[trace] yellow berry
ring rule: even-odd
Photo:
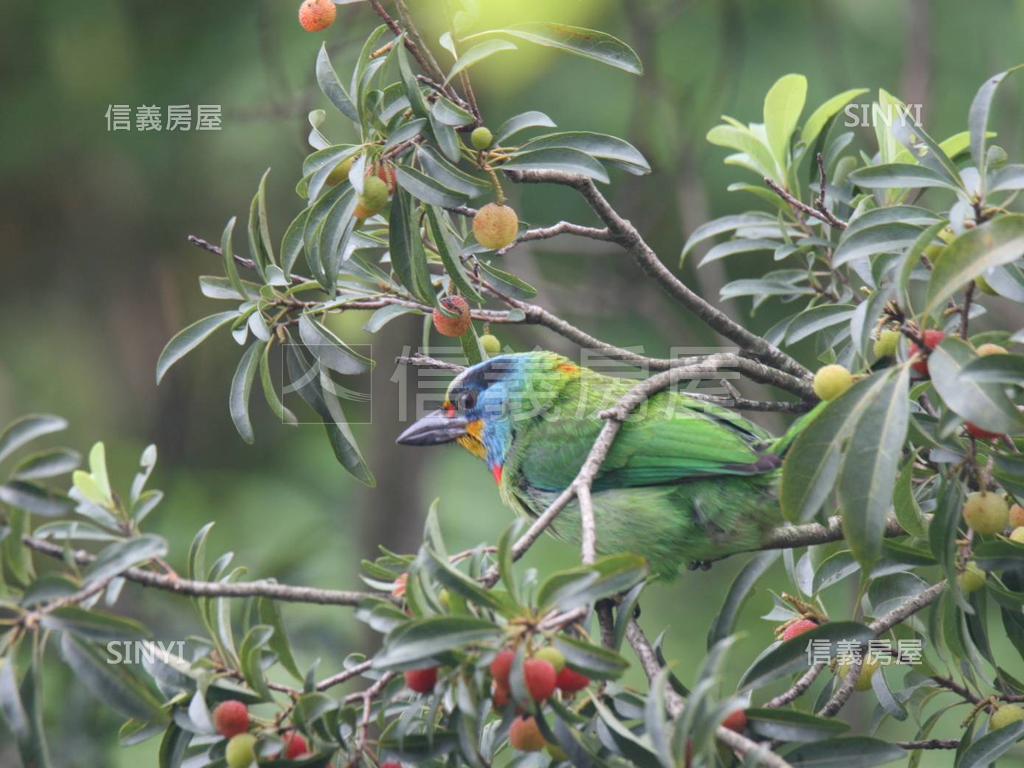
[[[489,203],[481,208],[473,218],[473,231],[478,242],[486,248],[492,250],[499,250],[512,244],[516,239],[518,232],[518,217],[514,209],[508,206]]]
[[[874,343],[874,354],[877,359],[881,359],[887,357],[895,355],[898,347],[900,336],[900,332],[890,329],[883,329],[879,333],[877,338]]]
[[[491,356],[499,354],[501,350],[501,345],[497,337],[491,334],[484,334],[479,337],[479,341],[482,348],[489,356]]]
[[[975,492],[969,494],[963,507],[963,516],[967,525],[974,531],[980,534],[993,534],[1003,531],[1008,525],[1009,513],[1008,504],[1002,496],[991,492]]]
[[[1004,347],[993,343],[984,343],[977,348],[977,354],[982,357],[996,355],[1003,355],[1008,354],[1008,350]]]
[[[1003,704],[997,708],[991,719],[991,730],[998,730],[1024,720],[1024,706],[1016,704]]]
[[[872,685],[872,679],[881,664],[875,656],[869,656],[865,658],[860,670],[855,686],[855,690],[864,692],[871,689]],[[836,671],[837,677],[841,680],[845,680],[852,668],[852,664],[839,664]]]
[[[332,187],[347,180],[350,170],[356,159],[356,155],[352,155],[341,161],[330,173],[325,180],[326,185]]]
[[[1013,528],[1024,527],[1024,507],[1019,504],[1013,504],[1009,511],[1009,525]]]
[[[533,658],[546,661],[552,665],[556,672],[560,672],[565,666],[566,660],[563,654],[556,648],[552,646],[547,646],[540,649],[534,654]]]
[[[852,375],[844,366],[834,364],[825,366],[817,371],[814,377],[813,388],[818,397],[825,401],[835,400],[849,390],[853,383]]]
[[[973,560],[966,564],[964,571],[957,576],[958,583],[962,591],[969,594],[981,590],[985,585],[987,579],[987,575]]]
[[[1024,544],[1024,526],[1020,526],[1013,529],[1009,537],[1012,542]]]
[[[229,768],[247,768],[255,762],[256,756],[255,751],[256,737],[248,732],[232,737],[227,744],[225,754],[226,761]]]

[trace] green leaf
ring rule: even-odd
[[[549,116],[542,112],[536,111],[528,111],[513,116],[504,122],[497,130],[494,141],[499,146],[501,142],[522,131],[531,128],[553,128],[557,126]]]
[[[983,384],[1013,384],[1017,386],[1024,386],[1024,355],[997,354],[977,358],[966,365],[962,370],[960,375],[962,380]]]
[[[645,578],[649,571],[646,560],[639,555],[621,554],[602,558],[591,566],[583,566],[555,573],[542,584],[537,593],[537,603],[541,613],[556,608],[564,611],[627,591]]]
[[[530,299],[537,295],[536,288],[522,280],[512,273],[502,270],[483,260],[478,260],[479,267],[485,274],[490,282],[495,284],[502,292],[519,299]]]
[[[173,337],[163,349],[158,359],[156,369],[156,380],[158,385],[171,367],[220,328],[238,318],[240,313],[234,311],[219,313],[205,317],[188,326]]]
[[[788,153],[791,138],[804,108],[807,88],[807,80],[803,75],[789,74],[778,79],[769,90],[764,99],[763,113],[765,129],[769,146],[779,169],[784,172],[788,167]]]
[[[926,535],[927,529],[927,524],[921,509],[914,495],[912,479],[913,479],[914,460],[906,461],[897,479],[893,499],[895,515],[900,525],[912,536],[919,537]]]
[[[40,623],[48,630],[69,632],[84,640],[99,643],[114,641],[127,641],[144,638],[147,633],[145,627],[133,620],[83,609],[76,606],[67,606],[43,615]]]
[[[409,669],[426,666],[438,657],[455,650],[469,646],[496,641],[502,636],[502,630],[491,622],[466,616],[438,616],[408,622],[392,632],[385,640],[383,649],[373,660],[374,669]]]
[[[617,137],[605,134],[582,131],[545,134],[534,138],[521,145],[520,150],[527,151],[554,148],[568,148],[577,150],[596,158],[611,162],[634,174],[639,175],[650,173],[650,165],[642,153],[629,143]]]
[[[37,669],[38,661],[34,658],[21,686],[18,685],[13,655],[0,658],[0,713],[15,741],[24,768],[47,768],[51,766],[46,739],[43,732],[43,704],[41,700],[41,683]]]
[[[745,710],[751,729],[755,735],[764,738],[790,742],[800,742],[817,741],[849,730],[849,725],[837,720],[790,710],[749,708]]]
[[[869,90],[864,88],[857,88],[848,90],[834,96],[824,102],[812,112],[804,124],[800,136],[800,142],[807,147],[811,146],[831,119],[851,101]]]
[[[766,551],[756,555],[745,565],[731,585],[725,600],[708,634],[707,645],[709,649],[722,640],[732,635],[739,612],[754,587],[780,555],[780,551]]]
[[[68,425],[66,420],[61,417],[45,414],[29,415],[20,418],[9,424],[0,435],[0,462],[5,459],[21,447],[41,436],[66,429]]]
[[[397,59],[404,89],[414,113],[421,117],[430,117],[430,111],[408,57],[405,45],[400,42],[394,46],[393,52]]]
[[[167,540],[153,534],[144,534],[139,537],[113,543],[103,549],[86,573],[85,586],[92,585],[122,573],[126,570],[155,558],[165,556],[167,552]]]
[[[344,375],[354,375],[366,372],[372,363],[370,359],[356,352],[322,324],[316,321],[312,315],[305,313],[299,316],[298,327],[301,340],[306,347],[323,366]]]
[[[417,199],[429,204],[445,207],[453,207],[466,202],[466,195],[458,191],[446,188],[438,181],[408,165],[397,165],[396,170],[397,181],[399,185]]]
[[[273,632],[268,641],[268,646],[276,655],[279,663],[297,680],[302,680],[303,677],[299,669],[292,652],[279,606],[274,600],[260,597],[257,604],[258,614],[262,623],[271,627]]]
[[[928,296],[924,314],[929,315],[938,310],[955,293],[990,269],[1016,261],[1024,254],[1024,214],[1005,214],[997,217],[961,235],[946,247],[936,259],[928,289]]]
[[[69,473],[80,465],[81,455],[76,451],[64,448],[56,448],[31,455],[19,463],[14,469],[11,478],[17,480],[30,480],[45,479]]]
[[[943,175],[928,167],[913,164],[891,163],[860,168],[850,173],[848,177],[851,182],[865,189],[917,189],[935,187],[954,189],[958,188]]]
[[[502,34],[543,46],[555,48],[617,68],[636,75],[642,74],[643,68],[642,63],[633,49],[618,38],[600,31],[564,24],[540,22],[518,25],[508,28],[485,31],[469,36],[466,40],[486,35]]]
[[[281,266],[286,276],[290,276],[294,264],[303,248],[305,227],[311,210],[307,208],[299,213],[287,228],[282,239],[281,250]]]
[[[987,734],[970,745],[964,752],[957,763],[957,768],[983,768],[992,764],[1024,736],[1024,723],[1019,722]]]
[[[193,737],[193,732],[182,729],[172,721],[168,726],[160,745],[158,754],[159,768],[180,768],[186,755],[188,747]]]
[[[457,248],[446,226],[446,220],[443,212],[436,207],[431,206],[426,209],[427,220],[432,238],[447,273],[462,295],[472,302],[482,303],[483,299],[477,291],[463,267]]]
[[[61,649],[64,658],[77,677],[104,705],[112,708],[125,716],[146,722],[167,720],[162,710],[160,702],[152,692],[132,671],[129,665],[107,663],[107,659],[93,646],[79,641],[72,634],[64,633],[61,640]]]
[[[297,424],[297,419],[291,411],[285,407],[278,395],[271,374],[269,364],[269,354],[272,346],[268,343],[265,347],[259,361],[261,385],[267,403],[271,410],[283,424]]]
[[[989,78],[984,82],[977,92],[971,104],[968,115],[968,124],[970,133],[971,156],[980,176],[982,187],[982,195],[984,199],[984,187],[986,176],[986,135],[991,105],[997,89],[1006,76],[1020,69],[1023,65],[1018,65]]]
[[[57,517],[69,513],[75,504],[67,497],[30,482],[12,480],[0,486],[0,503],[6,504],[10,506],[41,517]]]
[[[860,736],[850,736],[832,739],[801,746],[787,753],[783,757],[794,768],[869,768],[907,758],[907,753],[899,747],[879,739]]]
[[[449,565],[431,550],[425,549],[423,554],[426,567],[430,576],[446,588],[471,602],[483,607],[498,611],[509,609],[509,601],[504,601],[493,591],[484,588],[476,581]]]
[[[776,218],[762,212],[749,212],[721,217],[708,222],[699,226],[692,232],[684,245],[680,257],[680,268],[688,254],[699,244],[713,237],[750,226],[765,226],[778,225]]]
[[[883,384],[871,393],[853,430],[846,448],[838,485],[838,493],[842,509],[844,536],[856,558],[866,570],[880,558],[887,516],[892,501],[903,445],[906,439],[909,417],[909,367],[901,365],[896,374],[883,377]]]
[[[712,144],[734,149],[743,154],[760,176],[769,176],[781,184],[781,175],[770,149],[766,143],[746,126],[731,125],[719,125],[711,129],[706,136],[707,141]]]
[[[239,295],[246,296],[246,289],[239,275],[233,249],[233,230],[236,224],[236,217],[232,217],[227,223],[222,233],[221,242],[221,250],[225,273],[234,292]],[[262,277],[262,267],[260,273]]]
[[[787,344],[793,344],[829,328],[842,323],[848,321],[853,314],[855,306],[846,304],[824,304],[805,310],[796,316],[789,325],[786,331],[786,340]]]
[[[897,114],[890,127],[891,134],[909,150],[916,160],[922,165],[930,168],[948,179],[953,189],[964,190],[964,184],[956,166],[944,151],[909,113]]]
[[[413,208],[411,196],[403,190],[398,190],[392,199],[389,239],[389,247],[392,265],[399,279],[408,290],[425,304],[432,305],[436,304],[436,296],[432,287],[426,258],[418,226],[413,223]]]
[[[629,666],[629,663],[618,654],[606,648],[589,643],[569,636],[565,634],[559,634],[555,639],[555,647],[564,654],[569,666],[592,679],[611,680],[619,679]]]
[[[274,633],[274,628],[266,625],[255,625],[248,630],[239,648],[239,658],[242,672],[246,682],[255,691],[259,694],[264,701],[273,701],[273,695],[268,687],[262,664],[263,658],[262,650]]]
[[[326,44],[322,44],[317,56],[315,71],[318,84],[321,90],[339,111],[355,123],[359,123],[359,116],[348,95],[341,83],[332,65],[326,48]],[[398,45],[399,50],[405,47]]]
[[[244,441],[251,444],[255,439],[249,414],[249,399],[259,360],[263,353],[266,342],[256,340],[252,343],[242,355],[231,382],[229,398],[229,410],[234,426]]]
[[[996,384],[981,384],[961,375],[963,369],[979,358],[970,344],[958,338],[948,337],[929,354],[928,367],[933,385],[946,404],[959,416],[988,431],[1002,433],[1020,431],[1024,426],[1024,416],[1016,408],[1001,386]]]
[[[867,644],[874,636],[874,632],[866,625],[850,621],[826,623],[789,641],[781,643],[776,647],[761,656],[744,674],[740,683],[741,688],[759,688],[774,680],[792,673],[807,669],[809,665],[807,650],[815,640],[831,642],[832,656],[836,655],[837,643],[848,641],[860,644]]]
[[[471,67],[489,57],[501,51],[516,50],[517,46],[509,41],[497,39],[490,39],[476,44],[460,55],[445,79],[445,85],[459,73]]]
[[[266,184],[270,169],[268,168],[261,177],[256,193],[251,201],[248,228],[248,234],[250,249],[254,261],[261,269],[261,274],[267,265],[275,264],[272,242],[270,234],[266,195]]]

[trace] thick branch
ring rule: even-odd
[[[180,578],[172,574],[162,574],[137,568],[131,568],[119,573],[121,577],[141,585],[179,594],[202,597],[218,597],[239,598],[260,596],[282,601],[328,605],[357,606],[365,599],[380,596],[362,592],[329,590],[302,586],[291,586],[268,581],[229,583],[198,581]],[[64,559],[65,547],[50,542],[26,536],[22,541],[28,548],[57,559]],[[83,550],[71,550],[70,555],[78,565],[87,565],[95,561],[96,556]]]
[[[556,183],[577,189],[608,228],[612,236],[637,262],[653,278],[670,294],[710,327],[736,343],[745,350],[769,362],[779,369],[801,378],[809,377],[809,372],[795,360],[761,337],[754,334],[710,304],[678,279],[660,260],[633,225],[619,215],[590,179],[579,175],[558,171],[532,170],[511,170],[506,172],[509,178],[518,183]]]

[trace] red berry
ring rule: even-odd
[[[538,659],[527,659],[524,664],[524,673],[526,686],[533,700],[539,702],[547,700],[555,692],[557,675],[553,665],[546,661]]]
[[[558,674],[556,680],[557,687],[563,692],[569,694],[575,693],[585,688],[590,684],[590,680],[584,675],[577,672],[566,666]]]
[[[917,358],[911,365],[912,369],[923,377],[929,377],[928,363],[926,355],[922,353],[921,347],[915,343],[910,344],[911,359]],[[945,338],[945,333],[937,330],[926,330],[922,335],[922,339],[927,350],[931,350],[938,346]]]
[[[390,162],[376,167],[375,172],[376,176],[387,184],[390,192],[393,193],[397,186],[397,178],[394,166]]]
[[[380,768],[402,768],[402,764],[395,762],[384,762],[386,763],[381,763]]]
[[[787,626],[782,635],[782,640],[785,642],[798,637],[818,627],[817,622],[809,619],[801,619]]]
[[[508,688],[499,684],[495,683],[493,690],[492,700],[495,708],[498,709],[504,709],[508,704],[510,700],[510,693]]]
[[[241,733],[247,732],[251,723],[247,706],[242,702],[235,700],[227,700],[216,707],[213,713],[213,720],[216,731],[223,736],[229,738]]]
[[[457,314],[454,318],[445,314],[439,309],[433,309],[433,323],[438,332],[449,337],[459,337],[465,334],[470,328],[472,322],[468,303],[462,296],[450,296],[441,298],[440,302],[444,309]]]
[[[491,675],[496,684],[507,689],[509,685],[509,678],[511,670],[515,657],[515,653],[510,650],[502,650],[492,662],[490,666]]]
[[[285,758],[291,760],[310,754],[309,744],[303,735],[295,731],[288,731],[283,736],[285,747]]]
[[[438,672],[437,667],[406,671],[404,675],[407,687],[415,692],[422,694],[428,694],[432,692],[437,682]]]
[[[509,743],[514,749],[524,752],[536,752],[543,749],[546,742],[534,718],[530,717],[521,717],[513,721],[509,731]]]
[[[735,732],[740,733],[746,729],[748,722],[746,714],[744,710],[739,710],[732,713],[722,722],[722,726]]]
[[[333,0],[306,0],[300,6],[298,16],[301,25],[307,32],[318,32],[329,28],[335,21],[337,10]]]
[[[978,440],[984,440],[991,441],[1000,439],[1003,435],[1000,433],[996,433],[985,430],[977,426],[970,422],[965,423],[966,430],[969,435]]]

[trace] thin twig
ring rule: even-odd
[[[839,229],[845,229],[848,225],[826,210],[822,211],[799,200],[770,177],[766,176],[762,178],[765,184],[774,192],[794,209]]]
[[[380,596],[362,592],[330,590],[303,586],[292,586],[269,581],[238,582],[234,583],[196,581],[145,570],[135,567],[117,574],[129,581],[170,592],[192,596],[238,598],[261,596],[281,601],[328,605],[357,606],[365,599]],[[62,546],[26,535],[22,541],[28,548],[57,559],[63,559],[67,552],[80,566],[95,562],[96,556],[83,550],[66,550]]]

